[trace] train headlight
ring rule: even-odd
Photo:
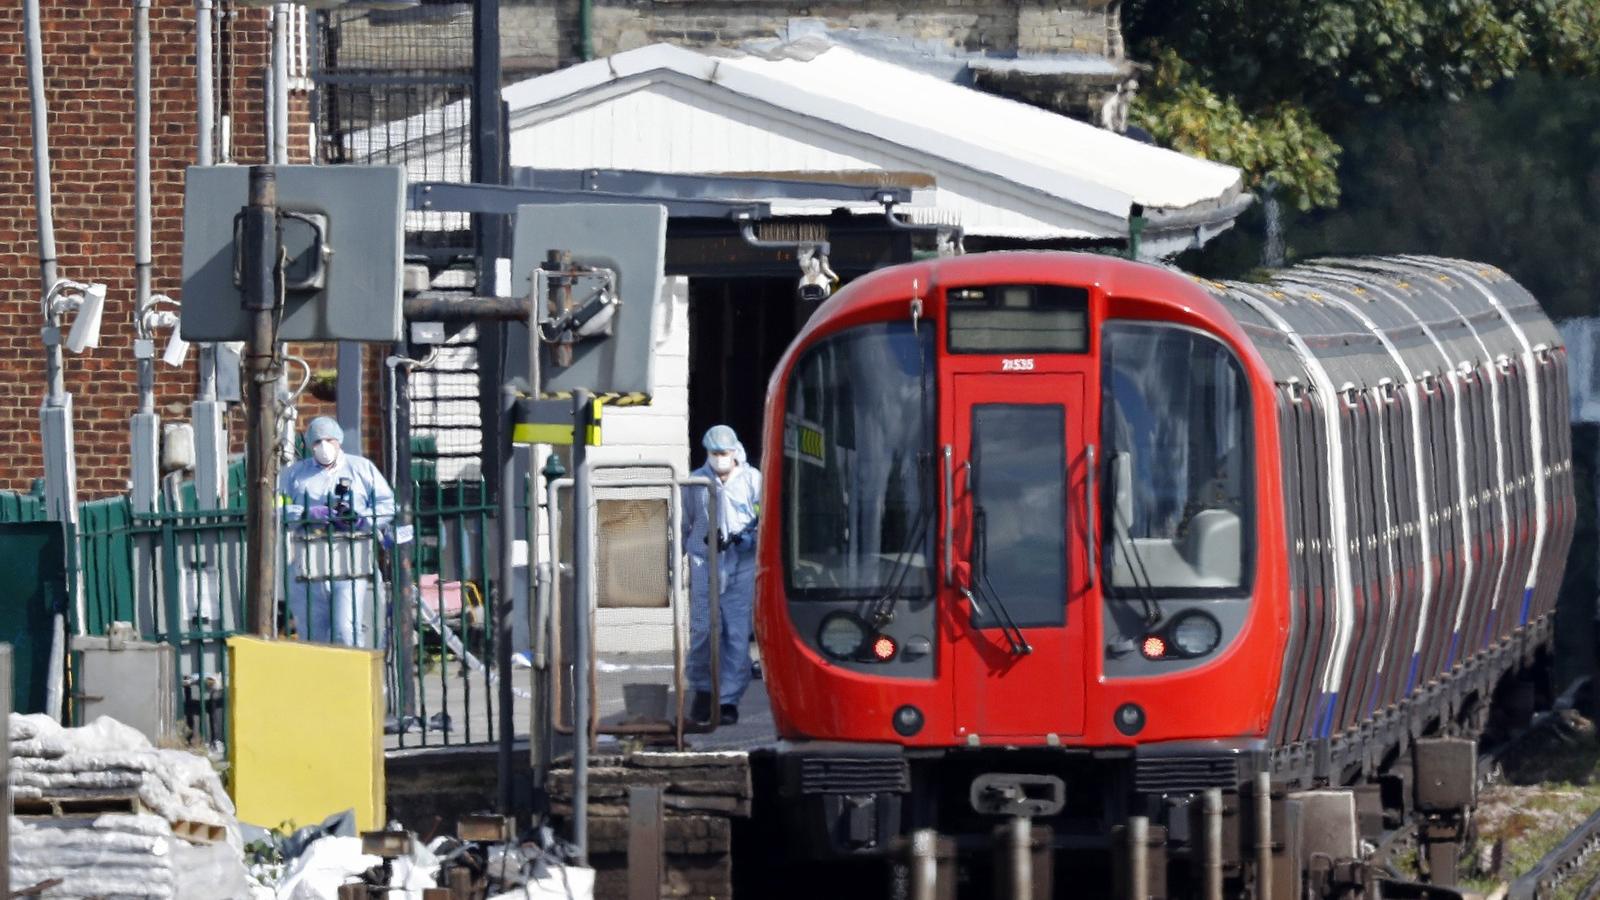
[[[1220,624],[1209,614],[1196,610],[1191,610],[1180,614],[1170,628],[1169,633],[1173,647],[1184,656],[1195,657],[1207,654],[1216,649],[1222,639],[1222,630]]]
[[[843,612],[837,612],[824,617],[818,632],[818,645],[828,655],[841,660],[849,660],[859,658],[866,648],[869,637],[869,631],[865,623],[855,615]]]

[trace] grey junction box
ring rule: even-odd
[[[402,279],[404,244],[404,169],[399,166],[332,166],[284,165],[275,167],[282,243],[287,252],[285,302],[278,338],[284,341],[398,341],[402,335]],[[241,341],[249,338],[250,317],[242,307],[242,292],[235,279],[235,221],[248,201],[249,166],[189,166],[186,176],[181,334],[188,341]]]
[[[176,737],[175,680],[175,650],[170,644],[124,640],[116,636],[106,637],[77,636],[72,638],[72,651],[80,657],[79,699],[83,722],[88,723],[102,715],[111,717],[141,732],[158,746]]]
[[[662,290],[668,210],[659,204],[576,204],[518,205],[514,234],[511,294],[526,297],[533,287],[531,278],[551,250],[571,251],[573,264],[609,269],[617,275],[616,291],[621,301],[607,337],[576,342],[570,366],[561,366],[534,335],[531,349],[541,353],[541,388],[544,393],[585,389],[598,393],[626,393],[653,394],[658,302]],[[538,318],[548,318],[548,310],[539,309]]]

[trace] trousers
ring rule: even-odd
[[[374,611],[367,579],[338,579],[330,581],[301,581],[291,566],[291,574],[285,587],[287,605],[300,640],[369,648],[374,646],[372,623]]]
[[[755,555],[752,549],[730,549],[719,554],[720,584],[718,652],[719,677],[716,691],[719,705],[737,705],[749,684],[752,674],[749,644],[751,638],[754,591]],[[690,553],[691,608],[690,613],[691,637],[686,669],[689,685],[695,692],[712,693],[709,579],[710,567],[707,558]]]

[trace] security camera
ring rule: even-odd
[[[168,365],[175,368],[181,367],[185,362],[189,344],[181,335],[181,318],[177,313],[167,310],[146,309],[142,322],[143,332],[153,336],[153,332],[163,329],[170,329],[169,339],[161,359]],[[179,305],[174,301],[161,295],[151,301]]]
[[[817,246],[801,249],[799,256],[799,261],[802,272],[798,287],[798,295],[801,300],[808,303],[820,303],[830,297],[837,278],[827,263],[826,257]]]
[[[100,339],[100,326],[107,289],[104,284],[95,283],[89,285],[81,292],[73,325],[65,343],[65,349],[77,355],[90,347],[98,348]]]
[[[168,341],[163,353],[162,360],[169,366],[175,368],[181,368],[185,363],[190,343],[181,337],[181,326],[175,325],[172,330]]]

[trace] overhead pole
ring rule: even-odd
[[[497,686],[499,746],[497,771],[500,813],[510,816],[518,812],[512,742],[515,728],[512,657],[514,614],[514,547],[518,536],[515,503],[517,484],[517,451],[511,442],[505,409],[507,330],[502,322],[479,321],[478,328],[480,395],[480,418],[484,448],[494,448],[496,466],[486,466],[497,501],[499,567],[494,652]],[[473,60],[471,167],[472,182],[483,184],[505,184],[507,163],[504,112],[500,91],[499,0],[474,0],[472,30]],[[477,259],[476,293],[481,296],[495,296],[498,261],[505,253],[505,225],[503,215],[481,214],[474,216],[473,229]]]
[[[247,631],[261,637],[272,637],[276,626],[275,605],[279,534],[277,526],[277,384],[281,368],[276,346],[275,311],[279,302],[277,259],[278,254],[276,173],[273,166],[256,165],[249,169],[249,202],[243,213],[242,243],[238,249],[243,258],[244,306],[252,321],[247,345],[248,407],[247,479],[249,484],[246,567]]]

